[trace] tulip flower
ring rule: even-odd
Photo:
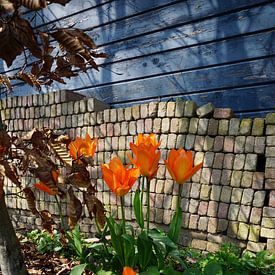
[[[103,177],[103,179],[107,184],[111,190],[113,192],[118,196],[123,196],[128,193],[137,179],[140,173],[138,168],[133,168],[129,169],[125,168],[119,158],[115,157],[110,161],[110,164],[105,164],[101,165]]]
[[[136,275],[137,274],[131,267],[126,266],[123,268],[123,272],[122,275]]]
[[[102,171],[102,175],[103,179],[107,184],[111,190],[113,192],[118,196],[120,197],[121,203],[121,209],[123,229],[124,233],[126,233],[125,223],[124,202],[124,195],[128,193],[139,176],[140,173],[138,168],[134,168],[128,169],[124,167],[120,159],[116,157],[114,157],[110,162],[110,164],[103,164],[101,165]]]
[[[157,151],[158,148],[161,142],[157,142],[154,134],[150,134],[149,136],[145,136],[139,133],[138,138],[136,144],[132,143],[130,143],[130,147],[135,157],[136,158],[132,158],[129,154],[128,156],[130,160],[134,165],[140,169],[140,173],[144,176],[149,180],[150,180],[155,177],[156,174],[158,169],[158,165],[160,158],[160,151]]]
[[[83,156],[86,157],[93,157],[95,152],[97,142],[97,138],[91,139],[90,135],[88,134],[87,133],[85,139],[83,139],[79,137],[77,137],[75,141],[72,141],[69,145],[69,152],[73,159],[75,160],[79,160],[79,158]]]
[[[54,196],[58,194],[58,189],[57,187],[58,179],[60,172],[58,171],[52,170],[51,172],[52,178],[53,179],[48,182],[42,182],[42,181],[38,183],[34,184],[34,187],[44,192],[45,192],[50,195]]]
[[[201,163],[195,166],[193,166],[193,161],[192,152],[190,151],[186,151],[182,148],[181,148],[177,150],[174,149],[169,152],[168,159],[164,161],[167,168],[171,176],[178,184],[182,184],[185,182],[193,175],[202,167],[203,163]]]
[[[147,179],[147,190],[146,194],[147,200],[147,216],[146,214],[147,222],[147,230],[149,230],[150,210],[150,181],[154,178],[156,174],[158,169],[158,165],[160,158],[160,151],[156,150],[160,147],[160,142],[157,142],[155,134],[151,134],[147,136],[139,133],[136,143],[130,143],[130,147],[134,155],[133,159],[129,154],[128,156],[130,160],[136,167],[140,169],[140,173]],[[142,195],[144,191],[144,181],[142,181],[141,204],[142,206],[142,201],[143,197]]]

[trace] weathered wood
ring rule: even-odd
[[[111,63],[131,58],[174,49],[200,44],[215,40],[223,39],[234,36],[273,28],[275,24],[275,4],[274,7],[267,6],[254,8],[222,16],[204,20],[197,23],[185,25],[163,31],[160,31],[155,33],[137,37],[126,41],[113,43],[100,48],[99,50],[108,54],[110,58],[104,59],[99,59],[98,64]],[[216,28],[218,24],[220,28]],[[22,59],[23,57],[18,59],[18,61]],[[14,70],[6,70],[11,72]]]

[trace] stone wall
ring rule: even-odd
[[[192,101],[156,102],[126,108],[112,109],[97,100],[84,98],[78,94],[62,91],[55,93],[9,98],[1,101],[1,115],[10,132],[25,132],[35,127],[39,128],[46,127],[64,130],[70,137],[83,136],[87,133],[94,137],[99,137],[94,166],[91,171],[92,178],[97,181],[98,195],[109,211],[119,210],[119,202],[102,181],[99,163],[108,162],[112,156],[117,155],[126,161],[126,154],[129,150],[129,143],[134,141],[138,133],[155,133],[161,141],[162,158],[156,178],[152,181],[151,188],[152,211],[151,222],[166,227],[170,222],[176,204],[177,184],[174,184],[166,170],[163,160],[170,149],[183,147],[194,152],[195,163],[204,162],[203,168],[184,185],[182,196],[183,218],[182,243],[201,250],[216,251],[221,243],[230,241],[237,243],[242,247],[252,251],[275,248],[275,113],[268,114],[266,118],[244,119],[235,118],[231,109],[219,109],[210,104],[199,107]],[[32,216],[27,209],[25,200],[8,196],[7,203],[12,217],[17,226],[27,226],[34,228],[40,225],[39,219]],[[52,213],[57,214],[57,208],[52,198],[37,192],[38,205],[41,209],[48,208]],[[133,192],[126,196],[126,219],[133,222],[134,216],[131,206]],[[85,212],[81,230],[87,233],[95,230]],[[17,189],[7,182],[7,192],[13,192]]]

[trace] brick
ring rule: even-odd
[[[266,138],[264,137],[255,137],[254,152],[258,154],[264,154],[265,150],[265,148]]]
[[[268,136],[266,139],[266,145],[269,146],[275,146],[275,135],[273,136]]]
[[[205,167],[212,167],[214,159],[214,155],[216,155],[212,152],[206,152],[205,155],[203,165]]]
[[[148,117],[149,105],[147,104],[141,104],[140,107],[140,117],[142,118],[146,118]]]
[[[220,200],[220,196],[222,188],[221,186],[217,185],[213,185],[212,187],[210,199],[214,201],[218,201]]]
[[[224,140],[224,144],[223,151],[228,153],[232,153],[234,149],[234,139],[235,141],[234,137],[230,136],[226,136]]]
[[[179,120],[179,127],[178,132],[181,133],[188,133],[189,121],[189,119],[185,118],[183,118]]]
[[[192,229],[197,229],[198,227],[199,216],[197,215],[192,215],[191,213],[189,223],[189,228]]]
[[[233,167],[234,159],[234,155],[232,154],[225,154],[224,157],[223,164],[223,168],[228,169],[232,169]]]
[[[218,132],[219,135],[228,135],[229,127],[229,121],[224,119],[223,119],[219,121]]]
[[[209,168],[202,168],[201,177],[201,183],[204,184],[209,184],[210,182],[211,173],[211,169]]]
[[[167,102],[159,102],[158,107],[158,117],[162,117],[162,118],[166,116],[167,106]]]
[[[260,236],[263,237],[270,239],[275,239],[275,229],[264,228],[262,227],[260,232]]]
[[[220,245],[212,242],[208,242],[207,245],[207,251],[212,252],[212,253],[216,252],[220,250]]]
[[[275,228],[275,219],[273,218],[263,217],[262,220],[261,226],[267,228]]]
[[[262,172],[255,172],[254,174],[253,172],[252,188],[255,189],[261,189],[263,188],[264,178],[264,173]]]
[[[240,202],[244,205],[251,205],[252,203],[254,192],[254,190],[249,188],[245,188],[243,192],[242,201]]]
[[[191,243],[192,248],[202,250],[206,250],[207,245],[207,241],[203,240],[193,239]]]
[[[195,139],[195,135],[191,134],[188,134],[186,137],[185,148],[186,150],[190,150],[194,148]]]
[[[243,190],[242,188],[233,188],[232,191],[231,201],[232,203],[236,203],[240,204],[241,200],[242,200]]]
[[[247,250],[255,252],[259,252],[265,250],[266,246],[266,243],[261,243],[249,241],[247,244]]]
[[[186,136],[184,135],[179,135],[181,134],[177,135],[176,146],[177,150],[179,148],[183,148],[185,144],[185,142]]]
[[[192,134],[196,134],[197,132],[199,119],[197,118],[191,118],[190,120],[189,129],[189,133]]]
[[[275,218],[275,208],[269,207],[264,207],[263,210],[263,216],[266,217],[271,217]]]
[[[265,120],[266,124],[275,124],[275,113],[268,113],[266,116]]]
[[[197,131],[199,135],[206,135],[207,133],[208,122],[209,120],[205,118],[201,118],[200,120],[199,118],[198,127],[198,131]]]
[[[208,224],[209,218],[207,217],[200,217],[199,219],[198,226],[198,230],[203,231],[207,231]]]
[[[267,147],[266,150],[266,157],[275,157],[275,147]]]
[[[168,118],[163,118],[162,121],[161,128],[161,132],[164,133],[168,133],[170,128],[170,119]]]
[[[228,229],[227,234],[228,236],[232,238],[236,238],[238,234],[238,231],[239,223],[235,221],[229,221]]]
[[[266,161],[266,167],[265,165],[266,168],[270,168],[274,167],[275,169],[275,157],[271,158],[267,158]]]
[[[199,201],[194,199],[190,199],[189,206],[189,212],[193,214],[196,214],[198,212],[199,202]]]
[[[156,133],[160,133],[161,131],[161,119],[159,118],[155,118],[153,121],[153,132]]]
[[[223,185],[230,185],[232,172],[231,170],[222,170],[221,181],[220,183]]]
[[[175,115],[175,111],[176,103],[171,101],[170,100],[167,104],[167,117],[174,117]]]
[[[110,109],[110,122],[115,123],[117,120],[117,110],[115,109]]]
[[[253,119],[246,118],[244,119],[242,119],[240,125],[239,134],[242,135],[247,136],[251,134],[252,120]]]
[[[265,248],[269,251],[273,251],[274,253],[275,247],[275,239],[271,240],[273,239],[268,239],[267,242],[267,248]]]
[[[195,138],[195,142],[194,147],[195,151],[203,151],[204,139],[206,138],[203,136],[196,136]]]
[[[242,172],[240,171],[233,171],[232,174],[231,183],[230,185],[234,187],[240,187],[241,185],[242,176]]]
[[[149,105],[148,116],[152,118],[156,117],[158,113],[158,102],[150,102]]]
[[[171,133],[178,133],[179,131],[179,121],[181,121],[177,118],[172,118],[171,121],[171,127],[170,129]]]
[[[216,153],[214,159],[213,168],[222,169],[224,157],[224,154],[222,153]]]
[[[209,204],[208,208],[207,215],[211,217],[216,217],[217,215],[218,207],[218,203],[215,201],[210,201]]]
[[[239,213],[240,209],[240,206],[236,204],[230,204],[228,211],[228,219],[231,220],[236,221],[238,218]]]
[[[242,153],[244,152],[245,144],[245,140],[246,140],[245,136],[237,136],[235,139],[234,149],[234,153]]]
[[[200,195],[200,199],[203,200],[209,200],[211,190],[211,186],[207,185],[202,185],[201,188]]]
[[[269,195],[269,205],[268,203],[269,207],[271,207],[275,208],[275,190],[272,190]]]
[[[214,111],[213,117],[217,119],[231,119],[234,115],[233,110],[230,108],[215,108]]]
[[[241,205],[240,208],[239,214],[238,217],[238,221],[244,222],[248,222],[249,220],[249,219],[251,208],[250,206]]]
[[[240,223],[239,226],[238,234],[237,238],[241,240],[247,240],[248,238],[249,229],[249,225],[248,225],[244,223]]]
[[[219,152],[223,150],[224,141],[224,137],[222,136],[216,136],[214,139],[214,146],[213,151],[215,152]]]
[[[257,163],[257,154],[248,154],[247,153],[246,158],[244,169],[250,171],[256,171]]]
[[[223,202],[229,203],[230,201],[230,199],[232,191],[232,187],[227,186],[223,186],[222,189],[220,200]]]
[[[253,121],[252,132],[250,133],[254,136],[262,136],[264,133],[264,119],[260,118],[255,118]]]
[[[208,132],[207,132],[209,136],[216,136],[218,132],[218,122],[219,124],[218,120],[212,119],[209,120],[208,128]]]
[[[253,153],[254,151],[255,137],[251,136],[248,136],[246,139],[244,152],[247,153]]]
[[[230,121],[229,126],[229,135],[233,135],[234,136],[238,135],[239,131],[240,123],[240,119],[236,118],[232,118]]]
[[[134,120],[138,120],[140,117],[140,106],[138,105],[134,105],[132,108],[132,115]]]
[[[184,111],[184,116],[187,117],[193,117],[195,115],[197,108],[197,106],[195,102],[191,101],[187,101],[185,102]]]
[[[183,117],[184,113],[185,102],[182,100],[178,100],[176,101],[175,112],[175,117]]]
[[[236,154],[235,157],[233,167],[234,170],[243,170],[245,163],[245,155],[243,154]]]
[[[252,172],[244,171],[242,177],[241,182],[241,186],[246,188],[250,188],[252,186],[253,174]]]
[[[208,230],[206,230],[210,233],[216,233],[217,231],[218,224],[218,220],[219,219],[210,217],[209,219],[208,226]]]
[[[153,120],[150,118],[146,119],[145,119],[144,125],[144,129],[145,133],[149,134],[150,133],[152,132],[153,126]]]
[[[212,116],[215,107],[214,106],[212,103],[208,103],[202,106],[197,109],[197,113],[198,117],[202,118],[203,117],[208,117]]]
[[[229,206],[229,204],[225,203],[221,203],[219,204],[218,213],[218,218],[222,219],[226,219],[227,217]]]
[[[250,219],[250,223],[255,224],[260,224],[262,219],[262,208],[259,208],[253,207],[251,211]]]
[[[213,150],[214,144],[214,138],[207,136],[206,135],[204,144],[203,149],[205,151],[209,151]]]
[[[265,171],[265,178],[270,179],[275,179],[275,168],[266,168]]]
[[[208,202],[204,201],[200,201],[202,202],[199,202],[198,210],[198,214],[201,215],[205,215],[207,214],[208,206]]]
[[[275,179],[266,179],[265,182],[265,189],[275,189]]]
[[[253,204],[254,207],[263,207],[264,205],[264,203],[266,195],[266,191],[256,191],[254,195]]]
[[[220,184],[222,171],[217,169],[213,169],[212,172],[211,178],[210,182],[215,185],[219,185]]]

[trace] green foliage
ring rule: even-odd
[[[174,215],[171,223],[169,227],[168,235],[172,241],[176,242],[178,241],[181,228],[182,222],[182,208],[180,207],[179,206],[176,210],[175,215]]]
[[[57,252],[61,253],[63,249],[63,246],[61,240],[61,234],[56,231],[51,235],[46,231],[44,230],[40,231],[38,230],[34,230],[27,234],[28,239],[32,242],[36,244],[38,252],[42,254],[50,252]]]
[[[141,202],[141,195],[142,197],[143,193],[141,193],[139,189],[137,190],[136,191],[134,196],[133,207],[136,219],[136,221],[140,227],[141,228],[143,229],[144,227],[144,221],[143,210],[143,206]]]

